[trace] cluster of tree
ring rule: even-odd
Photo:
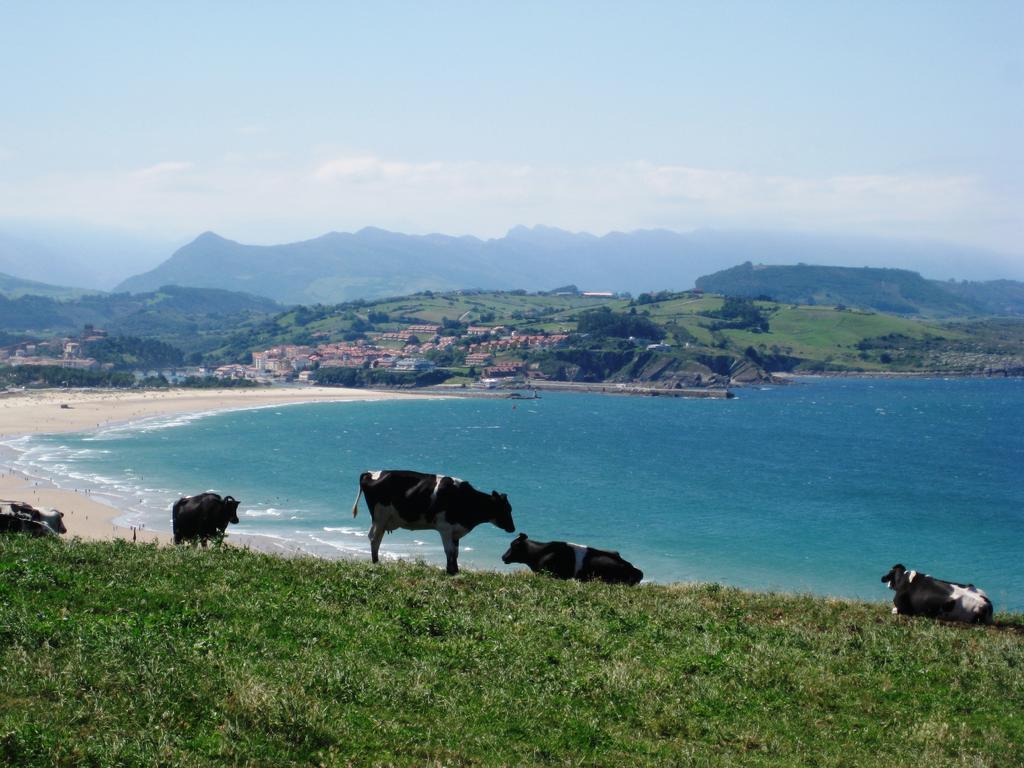
[[[905,347],[918,345],[918,341],[908,336],[898,333],[892,333],[875,337],[865,338],[856,343],[856,347],[863,351],[874,349],[886,349],[896,347]]]
[[[129,373],[110,371],[98,371],[66,368],[59,366],[19,366],[0,368],[0,383],[9,386],[81,387],[129,388],[136,386],[135,378]]]
[[[294,321],[297,326],[305,326],[317,321],[322,320],[334,314],[336,310],[334,307],[326,306],[322,304],[316,304],[311,306],[307,305],[301,305],[296,307],[293,311],[294,317]]]
[[[202,377],[198,376],[189,376],[176,385],[184,388],[205,389],[215,389],[254,388],[268,385],[259,383],[249,379],[222,379],[209,376]]]
[[[616,313],[606,306],[579,314],[576,331],[580,334],[587,334],[598,339],[611,337],[618,338],[627,338],[632,337],[656,340],[664,339],[665,331],[646,316],[633,313]]]
[[[435,363],[435,365],[448,367],[465,365],[465,360],[466,352],[465,348],[453,345],[443,349],[432,350],[426,353],[426,358]]]
[[[0,347],[14,346],[23,343],[35,340],[34,337],[23,334],[10,333],[5,330],[0,330]]]
[[[725,298],[722,308],[715,312],[706,313],[711,316],[721,318],[724,322],[711,325],[711,330],[718,330],[728,328],[752,330],[756,332],[767,332],[769,328],[769,323],[767,318],[751,299],[731,296]]]
[[[111,363],[115,369],[126,369],[176,367],[182,365],[185,357],[183,351],[174,346],[154,339],[144,339],[133,336],[109,337],[89,343],[85,352],[102,364]]]
[[[329,367],[315,370],[312,377],[317,384],[328,386],[351,387],[385,386],[398,387],[420,387],[438,384],[446,380],[450,374],[441,370],[418,372],[408,372],[385,369]]]
[[[607,379],[634,360],[636,356],[635,348],[624,350],[593,350],[577,348],[555,350],[538,355],[536,359],[541,371],[554,380],[566,380],[590,382],[598,382]]]
[[[639,294],[635,302],[640,305],[645,305],[670,300],[677,297],[679,295],[665,290],[652,293],[647,292]]]

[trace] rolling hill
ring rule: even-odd
[[[912,271],[900,269],[835,267],[802,264],[786,266],[756,265],[749,262],[697,279],[696,286],[704,291],[739,297],[768,297],[781,302],[810,305],[843,305],[897,314],[936,317],[983,315],[1024,315],[1024,283],[1006,280],[982,282],[931,281]]]
[[[0,295],[9,298],[16,298],[27,295],[34,296],[43,296],[58,299],[67,299],[76,298],[88,294],[94,294],[100,292],[76,288],[57,286],[16,277],[6,274],[0,273]]]
[[[64,301],[44,296],[27,295],[16,298],[0,297],[0,332],[46,336],[76,333],[86,324],[104,328],[113,334],[151,338],[192,350],[213,346],[230,333],[236,332],[247,323],[255,322],[280,312],[282,307],[269,299],[228,291],[167,286],[156,291],[142,294],[95,294]]]

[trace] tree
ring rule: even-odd
[[[578,318],[577,327],[578,333],[591,335],[596,338],[605,338],[609,337],[620,338],[636,337],[659,340],[665,337],[665,331],[646,316],[612,312],[607,306],[581,313]]]

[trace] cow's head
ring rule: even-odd
[[[906,568],[901,564],[895,564],[885,575],[881,577],[881,582],[887,584],[891,590],[897,590],[903,587],[908,582]]]
[[[48,527],[56,534],[67,534],[67,529],[63,521],[64,514],[58,510],[54,509],[48,510],[33,510],[30,518]]]
[[[511,511],[511,507],[506,494],[500,494],[496,491],[492,491],[491,498],[491,514],[490,519],[493,524],[505,531],[511,533],[515,531],[515,525],[512,518]]]
[[[240,523],[237,514],[237,509],[239,505],[239,501],[230,496],[226,496],[223,500],[223,510],[225,514],[225,518],[229,523],[236,524]]]
[[[501,556],[501,560],[506,564],[514,563],[524,563],[528,551],[526,545],[528,538],[525,533],[520,533],[511,543],[507,551]]]
[[[67,534],[67,529],[63,520],[65,514],[55,509],[51,509],[50,512],[52,518],[56,523],[56,529],[59,534]]]

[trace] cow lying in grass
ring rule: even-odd
[[[583,581],[599,580],[609,583],[639,584],[644,574],[616,552],[602,550],[561,541],[550,542],[532,541],[522,532],[512,543],[501,559],[505,563],[524,563],[535,572],[543,572],[564,579],[575,579]]]
[[[36,537],[68,533],[63,521],[64,514],[56,510],[43,510],[37,509],[26,503],[14,501],[0,501],[0,532],[24,532]]]
[[[905,568],[902,564],[896,564],[880,579],[896,592],[893,601],[893,614],[908,615],[919,615],[951,621],[992,624],[993,606],[985,592],[970,584],[962,584],[944,581]]]

